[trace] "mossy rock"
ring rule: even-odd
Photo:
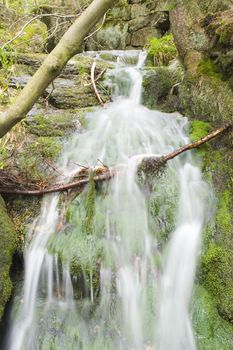
[[[192,301],[191,309],[193,326],[197,341],[197,346],[199,350],[232,350],[232,344],[233,326],[224,320],[220,317],[216,308],[216,304],[212,297],[203,286],[195,285]]]
[[[201,119],[202,118],[207,121],[219,123],[228,122],[233,121],[233,93],[230,88],[227,82],[223,81],[217,77],[211,77],[207,75],[203,75],[198,77],[186,77],[182,83],[179,88],[179,96],[180,104],[182,109],[181,111],[188,116]]]
[[[93,51],[100,49],[105,50],[114,50],[116,49],[121,50],[125,49],[128,44],[129,44],[128,37],[128,24],[127,22],[123,22],[120,20],[115,23],[111,22],[106,22],[102,29],[97,32],[96,35],[91,38],[90,39],[87,43],[87,49]]]
[[[26,118],[23,122],[28,133],[38,136],[51,137],[56,137],[67,138],[74,130],[79,131],[86,127],[87,122],[85,118],[85,114],[93,111],[95,107],[89,107],[87,108],[82,108],[67,110],[43,109],[38,109],[35,114]]]
[[[212,222],[203,233],[203,244],[202,253],[198,276],[200,280],[213,299],[219,313],[222,317],[231,322],[233,321],[233,269],[232,271],[233,261],[232,251],[233,245],[233,219],[232,215],[233,209],[233,189],[232,185],[233,173],[233,159],[231,135],[228,134],[200,147],[197,153],[201,159],[201,163],[205,180],[214,186],[215,194],[215,202],[213,197],[210,204],[211,208],[206,213],[206,217],[212,218]],[[195,120],[191,121],[190,136],[192,140],[198,139],[209,133],[213,128],[215,124],[205,121],[203,116],[203,120]]]
[[[233,244],[232,240],[225,238],[223,242],[216,243],[212,242],[205,253],[202,259],[201,272],[201,280],[203,280],[203,284],[213,297],[216,303],[219,314],[224,318],[233,324],[233,272],[232,268],[233,264],[233,258],[232,254]]]
[[[16,252],[18,257],[22,257],[24,252],[26,239],[26,235],[32,224],[34,220],[38,215],[40,211],[41,202],[41,198],[34,196],[23,197],[11,195],[9,196],[5,196],[5,200],[8,212],[11,219],[14,225],[17,235],[17,239]]]
[[[207,15],[205,19],[203,21],[203,25],[205,28],[208,34],[211,38],[215,38],[214,47],[219,49],[224,48],[232,48],[233,42],[233,29],[232,10],[228,10],[226,11],[218,12],[215,14],[211,14]]]
[[[76,84],[71,87],[63,87],[61,86],[55,89],[49,97],[48,100],[51,105],[57,108],[62,109],[81,108],[85,108],[98,105],[99,103],[97,98],[93,91],[92,86],[79,86]],[[104,101],[108,101],[109,97],[107,96],[105,92],[100,86],[98,90]]]
[[[34,134],[38,136],[52,136],[50,137],[63,136],[68,135],[70,131],[74,130],[75,124],[77,120],[75,117],[74,113],[67,111],[51,111],[51,114],[41,111],[42,112],[27,118],[24,122],[29,133]]]
[[[51,176],[52,169],[49,164],[45,162],[46,158],[49,161],[55,160],[58,156],[62,148],[61,139],[54,137],[41,136],[37,138],[31,138],[25,143],[23,148],[18,152],[17,157],[17,167],[20,173],[26,174],[30,181],[43,181],[43,179],[48,180],[49,175]]]
[[[90,76],[91,69],[95,55],[93,57],[85,55],[85,53],[81,53],[72,57],[62,71],[59,77],[64,78],[71,78],[84,73],[88,73]],[[38,53],[18,53],[14,58],[15,63],[19,64],[22,70],[22,65],[29,71],[32,76],[35,72],[40,66],[46,58],[48,54]],[[113,64],[110,62],[105,62],[100,59],[96,59],[96,74],[98,74],[104,70],[108,69],[113,68]],[[15,66],[15,73],[18,77],[19,75],[17,72],[18,66]]]
[[[9,273],[12,261],[12,257],[16,246],[16,242],[17,238],[15,229],[13,224],[10,219],[6,210],[5,204],[1,196],[0,198],[0,239],[1,243],[0,266],[0,318],[2,317],[4,310],[5,305],[9,298],[11,294],[11,290],[12,286]]]
[[[142,99],[142,103],[149,108],[154,108],[161,109],[167,112],[172,112],[176,109],[174,105],[171,104],[172,88],[181,82],[183,78],[183,69],[179,66],[163,67],[158,67],[148,68],[143,70],[143,84]]]

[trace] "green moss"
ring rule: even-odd
[[[203,121],[199,120],[192,120],[190,124],[190,131],[189,136],[192,142],[200,139],[207,135],[210,131],[212,128],[210,123],[208,122]],[[199,147],[199,154],[201,149],[202,152],[201,153],[203,156],[209,146],[207,142],[206,144],[202,145],[200,149]]]
[[[216,218],[216,222],[218,226],[225,234],[229,236],[233,234],[232,212],[232,194],[231,192],[227,190],[220,194],[219,193],[219,197],[218,208]]]
[[[203,168],[204,178],[211,183],[214,184],[216,196],[216,205],[211,198],[210,206],[213,214],[216,208],[216,222],[213,220],[207,227],[203,234],[203,247],[200,268],[200,280],[213,298],[219,312],[222,317],[232,322],[233,318],[233,274],[232,269],[233,263],[232,248],[233,250],[232,235],[233,231],[232,220],[232,180],[233,176],[232,163],[232,153],[227,142],[231,141],[229,135],[226,135],[223,143],[221,138],[220,138],[209,144],[208,147],[202,147],[200,152]],[[202,136],[204,132],[208,131],[209,124],[202,121],[195,121],[197,131],[199,131],[199,124],[202,130],[201,134],[195,135],[195,138]]]
[[[209,246],[207,250],[202,258],[201,265],[201,279],[203,283],[206,288],[214,298],[219,312],[224,318],[232,322],[233,320],[233,270],[232,272],[233,259],[232,252],[233,244],[231,240],[226,240],[222,243],[218,243],[212,242]]]
[[[113,25],[119,23],[120,20],[123,21],[121,20],[125,21],[130,20],[130,5],[129,5],[127,0],[119,0],[113,8],[111,9],[110,10],[107,15],[107,22],[112,22]]]
[[[232,342],[233,326],[224,320],[220,317],[216,308],[215,303],[211,296],[202,286],[196,285],[195,288],[192,303],[191,309],[192,313],[192,318],[194,330],[196,334],[197,344],[199,350],[232,350]]]
[[[94,111],[95,107],[85,107],[87,108],[77,109],[77,113],[78,119],[80,123],[83,128],[87,128],[88,124],[87,114]]]
[[[148,46],[147,44],[148,53],[149,57],[152,57],[155,65],[168,65],[170,61],[176,58],[177,56],[177,50],[173,40],[173,36],[171,34],[167,35],[166,35],[161,38],[152,38],[148,40]]]
[[[86,64],[81,62],[77,62],[76,65],[76,69],[77,67],[78,74],[82,75],[86,75],[85,76],[89,74],[90,72],[89,68]]]
[[[199,67],[199,72],[204,75],[206,75],[213,78],[220,79],[221,79],[221,75],[218,70],[216,65],[209,59],[205,60],[204,60],[201,62],[200,63],[198,69]]]
[[[199,139],[205,136],[210,132],[211,128],[211,124],[208,122],[203,121],[199,120],[193,120],[191,123],[191,128],[190,133],[189,135],[192,141]]]
[[[186,115],[194,117],[208,121],[220,122],[229,121],[233,120],[233,94],[230,88],[227,83],[215,77],[211,77],[204,75],[200,76],[188,77],[183,81],[179,88],[179,95],[180,103]]]
[[[161,247],[166,245],[171,233],[175,229],[177,210],[177,205],[179,186],[177,179],[171,171],[166,166],[162,173],[158,177],[158,170],[155,176],[151,180],[151,193],[147,200],[149,224],[150,231],[156,235],[156,239]]]
[[[9,272],[12,260],[13,253],[16,245],[16,233],[13,225],[7,213],[3,199],[0,196],[0,239],[1,243],[0,266],[0,317],[1,319],[4,309],[5,305],[10,296],[12,286],[9,274]]]
[[[143,103],[146,106],[150,108],[155,108],[157,102],[168,95],[171,89],[174,84],[174,79],[173,75],[171,71],[165,67],[157,67],[155,72],[154,69],[152,69],[144,71],[143,76],[143,93],[142,97]]]
[[[9,88],[9,83],[10,79],[13,75],[14,74],[12,68],[13,62],[13,58],[15,54],[13,47],[9,45],[3,48],[0,48],[0,103],[5,104],[9,102],[10,93]]]
[[[26,51],[39,52],[43,51],[44,43],[45,45],[48,36],[47,29],[46,25],[40,21],[39,20],[35,20],[35,21],[28,25],[25,29],[22,35],[17,38],[13,41],[13,43],[19,50],[23,52]]]
[[[54,137],[47,137],[41,136],[30,146],[30,150],[33,152],[37,152],[38,149],[39,151],[43,158],[44,157],[54,159],[57,157],[60,152],[62,147],[58,139]]]
[[[58,138],[54,137],[41,136],[34,140],[35,141],[28,142],[24,149],[18,154],[18,166],[19,170],[26,174],[30,180],[40,180],[44,178],[46,173],[46,167],[43,160],[45,158],[52,160],[56,159],[60,152],[62,147],[61,141]]]
[[[22,255],[25,247],[25,242],[26,234],[28,230],[30,225],[37,216],[41,205],[40,198],[32,196],[33,197],[22,197],[24,198],[16,197],[10,197],[6,199],[6,202],[9,215],[12,220],[15,229],[17,233],[17,244],[16,249],[19,254]]]
[[[142,103],[149,108],[156,108],[160,107],[161,103],[167,104],[167,108],[169,108],[169,104],[167,99],[171,92],[173,86],[180,83],[183,77],[183,71],[179,66],[174,69],[169,67],[160,67],[148,68],[143,70],[143,81],[142,85],[143,89],[142,94]]]
[[[90,172],[89,177],[90,175],[89,187],[87,195],[85,202],[85,217],[83,223],[83,230],[84,234],[89,235],[93,230],[93,223],[95,212],[95,197],[96,193],[95,188],[95,184],[93,176],[94,176],[92,172]]]
[[[49,136],[53,137],[64,136],[72,130],[74,129],[75,123],[75,115],[72,113],[67,112],[63,112],[62,114],[45,115],[40,115],[40,114],[33,116],[33,117],[30,121],[26,121],[25,123],[26,127],[29,132],[39,136]]]
[[[53,234],[49,242],[49,250],[59,255],[63,262],[70,266],[71,271],[73,275],[78,276],[84,272],[90,278],[89,282],[97,284],[98,266],[99,257],[103,254],[103,247],[102,236],[104,231],[105,217],[101,216],[99,221],[99,211],[102,204],[101,199],[96,196],[94,180],[91,180],[89,184],[82,193],[69,204],[65,214],[65,221],[64,230]]]

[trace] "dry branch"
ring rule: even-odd
[[[10,177],[8,173],[5,177],[0,172],[0,193],[14,194],[21,195],[42,195],[50,193],[65,191],[72,189],[77,189],[81,192],[85,185],[89,183],[89,174],[91,170],[94,175],[93,179],[96,183],[104,181],[109,180],[114,177],[117,173],[121,171],[119,168],[111,169],[105,166],[101,166],[93,169],[83,168],[77,173],[73,182],[69,183],[59,183],[49,186],[43,186],[43,188],[38,188],[38,184],[33,183],[29,184],[22,181],[20,182],[18,178]],[[200,139],[192,143],[190,143],[166,155],[161,157],[149,158],[145,158],[141,160],[144,162],[152,162],[156,163],[156,166],[162,166],[166,164],[166,162],[185,152],[199,147],[214,138],[225,132],[230,130],[232,128],[232,124],[229,124],[217,129],[211,133]]]
[[[91,70],[91,81],[94,91],[95,94],[98,100],[102,107],[104,107],[104,102],[100,95],[99,96],[98,90],[96,86],[95,79],[95,71],[96,63],[94,60]]]
[[[232,128],[232,124],[229,123],[222,127],[217,129],[204,137],[192,143],[186,144],[188,145],[183,146],[177,150],[176,150],[165,156],[163,156],[164,161],[166,162],[169,160],[170,160],[184,152],[200,147],[200,146],[214,138],[226,131],[228,131]]]

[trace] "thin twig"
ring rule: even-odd
[[[2,49],[11,43],[20,36],[24,33],[24,29],[32,22],[40,17],[40,15],[38,15],[36,16],[31,19],[26,23],[25,24],[21,29],[19,33],[18,31],[18,34],[4,44],[2,45]]]
[[[102,107],[104,107],[104,102],[100,95],[99,95],[96,85],[95,80],[95,76],[94,78],[95,72],[96,63],[94,60],[91,70],[91,82],[96,96],[98,100]]]
[[[97,82],[102,76],[106,71],[106,69],[102,70],[104,71],[101,71],[95,79],[94,81]],[[85,86],[89,86],[92,85],[92,82],[90,83],[85,84]]]
[[[101,23],[100,27],[99,27],[94,31],[84,38],[84,42],[85,41],[91,37],[100,30],[103,26],[105,22],[106,16],[108,11],[107,11],[104,16],[103,19],[102,23]]]

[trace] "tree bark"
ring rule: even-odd
[[[58,44],[45,60],[41,66],[28,83],[7,111],[2,113],[0,120],[0,138],[4,136],[10,129],[24,118],[48,86],[60,73],[70,58],[75,55],[83,40],[93,27],[98,23],[101,18],[109,8],[118,2],[118,0],[94,0],[90,5],[73,24],[63,36]]]

